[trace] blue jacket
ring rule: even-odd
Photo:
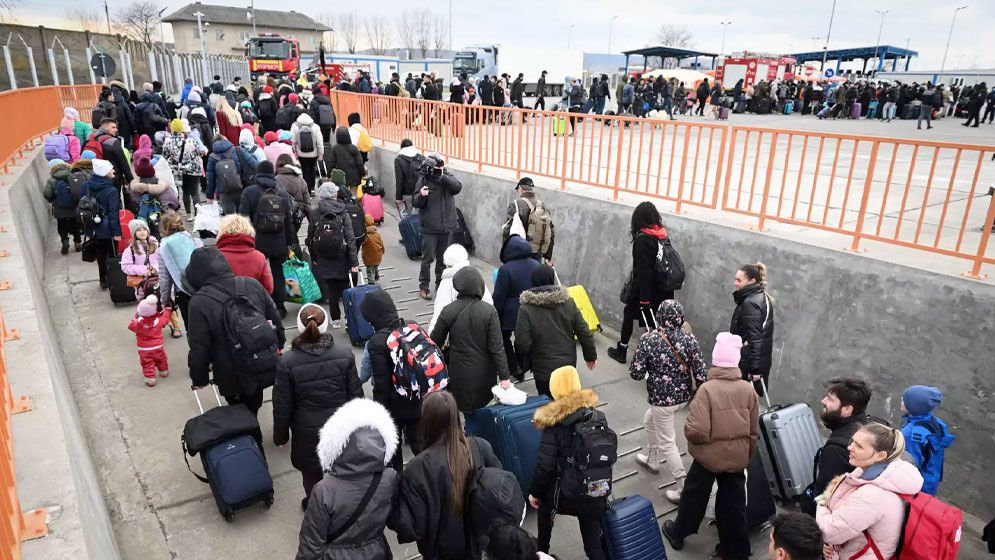
[[[931,414],[920,416],[903,415],[904,422],[901,429],[906,442],[906,450],[913,458],[924,479],[922,491],[931,495],[936,494],[943,475],[944,450],[949,447],[955,439],[944,422]]]
[[[226,137],[220,136],[211,147],[211,154],[208,159],[206,173],[207,182],[206,191],[206,196],[210,199],[220,198],[215,196],[216,192],[215,175],[215,167],[218,161],[222,160],[233,159],[240,174],[242,173],[241,166],[241,162],[244,161],[254,170],[257,163],[256,157],[240,146],[236,148]],[[242,193],[228,193],[227,201],[238,203]],[[241,151],[241,160],[236,156],[235,149]],[[242,184],[243,188],[250,186]],[[221,193],[223,198],[225,193]]]
[[[517,234],[508,238],[501,251],[501,259],[504,264],[498,269],[493,296],[494,306],[498,310],[501,320],[501,329],[508,331],[515,330],[520,305],[519,298],[522,292],[533,287],[532,278],[532,272],[540,263],[531,258],[531,245]]]
[[[101,222],[89,227],[85,233],[88,237],[100,239],[110,239],[116,236],[121,236],[122,232],[119,213],[120,209],[120,194],[111,180],[105,177],[94,175],[83,184],[82,195],[95,197],[103,215]]]

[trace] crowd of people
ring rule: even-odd
[[[520,179],[504,218],[494,221],[503,241],[492,294],[457,238],[459,182],[438,155],[422,153],[407,139],[394,162],[395,202],[401,216],[417,211],[421,221],[420,296],[435,306],[428,331],[402,316],[387,290],[371,291],[358,307],[372,329],[359,359],[331,334],[342,326],[341,299],[364,265],[368,282],[376,282],[385,249],[372,217],[358,200],[367,184],[368,135],[356,113],[337,129],[325,82],[262,81],[249,88],[217,81],[202,88],[187,83],[181,107],[170,107],[157,84],[144,84],[141,97],[114,81],[101,95],[89,126],[75,109],[66,109],[58,135],[67,140],[67,154],[45,140],[52,175],[41,193],[51,203],[65,255],[71,238],[84,259],[96,262],[101,289],[110,288],[112,266],[120,266],[139,303],[128,328],[134,332],[144,383],[151,387],[170,374],[162,331],[180,339],[186,330],[189,376],[195,390],[213,384],[229,404],[243,404],[256,416],[266,388],[273,386],[273,444],[287,445],[304,490],[298,559],[390,558],[385,529],[394,530],[400,543],[415,542],[424,559],[546,559],[556,514],[577,517],[587,558],[605,558],[600,538],[608,496],[571,491],[575,424],[596,418],[597,394],[580,384],[577,347],[588,369],[596,369],[598,355],[584,305],[561,285],[553,265],[555,223],[529,178]],[[750,556],[744,472],[758,445],[760,402],[770,383],[776,301],[767,293],[768,271],[762,263],[744,265],[735,272],[730,329],[716,336],[709,366],[675,293],[682,287],[672,241],[655,205],[643,201],[631,217],[632,267],[621,302],[624,306],[621,339],[607,354],[624,365],[635,324],[643,327],[628,372],[647,384],[646,445],[634,462],[654,474],[664,461],[676,482],[664,495],[678,506],[677,518],[663,522],[662,533],[676,551],[698,530],[715,483],[719,557],[740,560]],[[803,513],[785,513],[773,518],[769,558],[798,560],[872,558],[870,542],[888,559],[898,547],[904,515],[903,494],[938,493],[945,451],[955,438],[934,413],[944,394],[935,387],[912,386],[902,394],[902,424],[898,428],[866,414],[872,391],[862,379],[838,379],[828,383],[820,417],[832,435],[813,460],[817,474]],[[521,510],[493,525],[472,519],[469,511],[507,511],[508,503],[480,504],[486,469],[504,469],[487,439],[465,435],[464,422],[531,371],[537,394],[550,398],[533,416],[542,439],[527,501],[538,513],[537,537],[520,528]],[[283,265],[291,251],[305,256],[321,286],[321,298],[296,310],[297,334],[287,346],[282,321],[288,315]],[[431,356],[435,386],[399,387],[397,347],[418,340],[419,359]],[[689,409],[683,428],[693,462],[686,470],[677,445],[678,411]],[[305,219],[309,221],[303,248],[298,237]],[[363,398],[365,382],[372,383],[372,399]]]

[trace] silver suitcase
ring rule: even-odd
[[[816,454],[822,445],[822,437],[813,410],[806,404],[795,404],[784,406],[771,406],[768,396],[768,408],[760,414],[760,429],[759,448],[765,472],[773,494],[782,501],[794,500],[803,494],[805,490],[814,480],[814,462]],[[768,394],[765,386],[764,393]]]

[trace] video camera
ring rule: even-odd
[[[430,154],[424,158],[419,169],[420,174],[427,178],[437,178],[442,176],[445,164],[445,163],[442,157],[436,154]]]

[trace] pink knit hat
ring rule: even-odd
[[[138,303],[137,310],[138,315],[142,317],[149,317],[154,315],[157,313],[158,299],[155,295],[149,295]]]
[[[740,359],[740,352],[743,345],[741,337],[727,332],[722,332],[717,335],[715,344],[712,353],[712,365],[715,367],[738,367]]]

